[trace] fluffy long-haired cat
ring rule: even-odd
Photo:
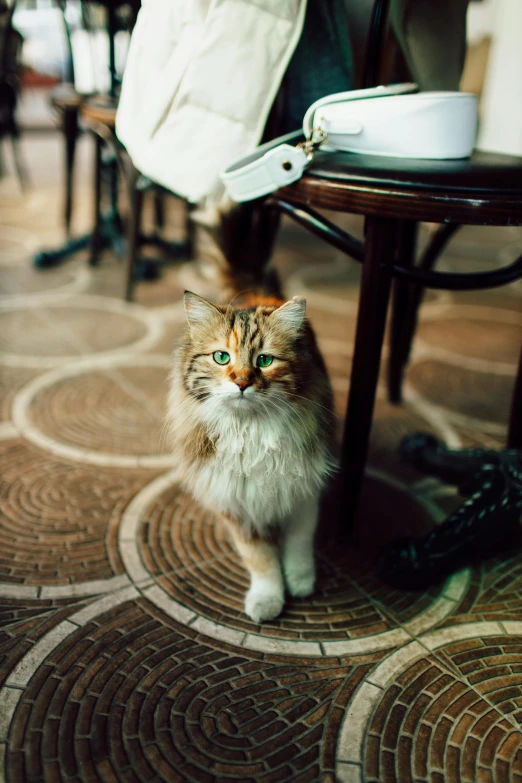
[[[174,355],[174,366],[170,378],[168,416],[175,458],[182,470],[182,480],[197,501],[223,517],[252,580],[245,601],[245,612],[257,623],[277,617],[284,607],[285,586],[293,597],[312,594],[315,580],[314,539],[321,491],[334,467],[332,393],[326,370],[311,327],[305,316],[306,300],[296,297],[290,301],[257,297],[219,307],[192,293],[185,292],[185,308],[188,324],[184,341]]]

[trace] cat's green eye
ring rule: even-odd
[[[230,353],[223,351],[217,351],[213,353],[213,358],[216,363],[220,365],[227,365],[230,361]]]
[[[265,368],[271,365],[273,361],[273,357],[274,356],[261,354],[257,358],[257,366],[260,368]]]

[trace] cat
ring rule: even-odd
[[[277,298],[249,296],[225,306],[216,305],[191,292],[185,292],[184,303],[188,327],[181,345],[174,353],[174,365],[170,375],[167,416],[174,456],[181,469],[182,482],[198,502],[223,518],[251,579],[245,602],[245,613],[257,623],[276,618],[284,608],[285,585],[291,595],[305,597],[313,593],[315,581],[314,540],[321,494],[330,474],[335,471],[333,402],[330,382],[311,327],[305,316],[306,301],[298,296],[289,301]]]

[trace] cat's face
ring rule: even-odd
[[[187,391],[213,409],[220,405],[236,411],[269,410],[284,404],[284,400],[294,395],[299,384],[299,371],[301,363],[299,348],[302,344],[299,338],[305,315],[305,300],[297,298],[278,307],[272,304],[264,304],[244,309],[220,308],[193,294],[185,293],[185,305],[190,335],[184,370],[184,381]]]

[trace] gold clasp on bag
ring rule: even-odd
[[[312,128],[308,137],[305,141],[301,142],[296,145],[296,149],[303,149],[309,162],[312,160],[315,151],[324,143],[328,140],[328,133],[322,128],[318,126],[313,128]],[[317,136],[320,138],[313,138]]]

